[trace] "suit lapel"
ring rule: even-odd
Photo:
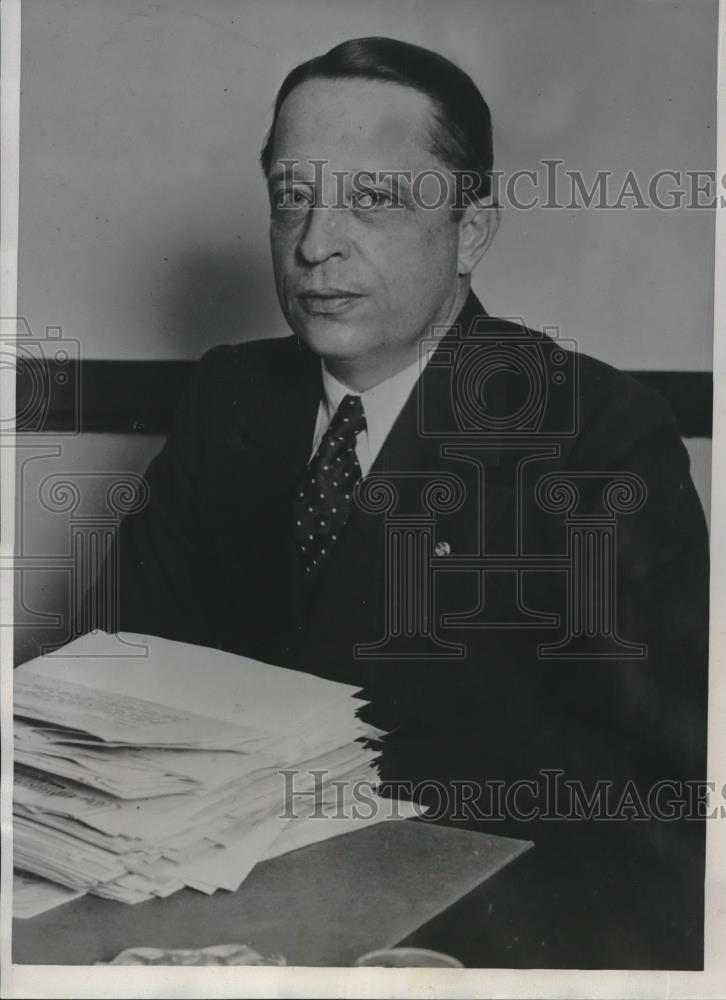
[[[320,362],[289,337],[287,344],[279,347],[264,370],[264,378],[257,377],[242,385],[237,396],[244,394],[244,405],[234,407],[234,422],[227,430],[228,447],[223,458],[224,473],[217,488],[215,536],[223,540],[222,560],[229,568],[233,580],[259,580],[252,592],[242,586],[240,599],[258,609],[257,616],[247,608],[239,608],[240,621],[254,620],[245,628],[264,632],[273,618],[279,635],[269,637],[272,649],[289,645],[298,628],[303,612],[300,601],[298,561],[292,531],[292,495],[308,461],[321,392]],[[232,594],[240,590],[239,585],[230,587]]]
[[[260,388],[260,395],[252,412],[246,409],[244,419],[239,423],[238,432],[243,445],[253,452],[262,477],[261,485],[275,491],[283,484],[295,482],[307,464],[321,393],[320,362],[298,344],[295,338],[289,338],[285,356]]]
[[[281,492],[289,498],[285,513],[286,522],[280,526],[280,535],[283,545],[281,574],[290,614],[290,623],[295,635],[303,628],[307,612],[307,602],[301,564],[292,528],[292,499],[294,491],[308,464],[322,390],[320,360],[298,345],[296,340],[296,356],[291,370],[278,390],[269,394],[268,401],[281,401],[279,406],[269,406],[269,447],[267,451],[269,482],[277,493]]]

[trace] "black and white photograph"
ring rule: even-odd
[[[719,555],[714,376],[719,211],[726,205],[726,175],[717,158],[719,2],[711,0],[3,0],[3,199],[2,406],[3,916],[4,996],[78,996],[83,971],[108,977],[107,996],[204,996],[208,967],[224,967],[225,996],[290,995],[334,969],[305,995],[412,996],[483,996],[717,997],[715,913],[726,908],[724,864],[716,852],[726,811],[723,747],[716,744],[725,667],[715,643],[721,589],[710,572]]]

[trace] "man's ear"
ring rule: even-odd
[[[494,239],[501,219],[500,206],[490,199],[482,199],[469,203],[463,211],[459,220],[458,274],[469,275],[474,269]]]

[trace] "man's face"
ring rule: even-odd
[[[276,125],[270,181],[272,258],[278,295],[288,323],[310,349],[330,362],[332,370],[356,375],[359,381],[391,374],[417,358],[419,338],[430,334],[430,324],[447,320],[461,290],[458,275],[459,226],[450,209],[451,187],[445,202],[436,209],[423,207],[441,201],[441,185],[429,174],[418,190],[403,177],[393,195],[391,179],[379,180],[379,171],[408,171],[412,177],[431,169],[450,179],[450,171],[427,150],[432,107],[426,95],[396,84],[362,79],[310,80],[297,87],[285,100]],[[360,171],[375,171],[374,182]]]

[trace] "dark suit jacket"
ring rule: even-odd
[[[312,597],[303,593],[292,536],[291,496],[308,460],[320,395],[320,362],[291,337],[215,348],[202,358],[183,397],[168,442],[147,471],[152,499],[142,512],[125,520],[120,533],[120,628],[212,646],[360,685],[371,702],[370,719],[395,731],[384,758],[384,774],[392,778],[526,779],[549,767],[587,786],[603,778],[619,786],[632,777],[644,790],[657,780],[701,779],[705,773],[708,568],[706,526],[672,414],[662,398],[627,376],[584,355],[564,356],[556,343],[508,322],[489,319],[473,295],[420,379],[370,472],[394,482],[400,499],[394,512],[356,508]],[[393,516],[431,515],[421,501],[422,487],[444,473],[464,499],[430,518],[426,528],[441,554],[433,577],[435,626],[440,641],[465,646],[466,656],[361,658],[353,647],[374,644],[386,635],[386,534]],[[540,648],[561,638],[568,619],[568,573],[547,558],[571,554],[577,517],[601,528],[613,514],[601,501],[607,476],[642,484],[641,508],[614,518],[614,589],[600,588],[593,613],[613,617],[603,604],[614,600],[618,637],[647,649],[644,658],[547,658]],[[542,486],[558,475],[575,484],[580,496],[574,509],[557,510],[556,493],[544,504]],[[484,575],[450,560],[483,552],[504,557],[503,570]],[[477,611],[489,627],[446,626],[441,616]],[[541,558],[540,565],[519,576],[505,565],[512,553]],[[686,833],[698,881],[703,831]],[[645,853],[659,852],[661,833],[650,823]],[[533,383],[540,394],[531,406],[527,397]],[[510,824],[494,832],[528,832]],[[407,652],[405,635],[393,652]]]

